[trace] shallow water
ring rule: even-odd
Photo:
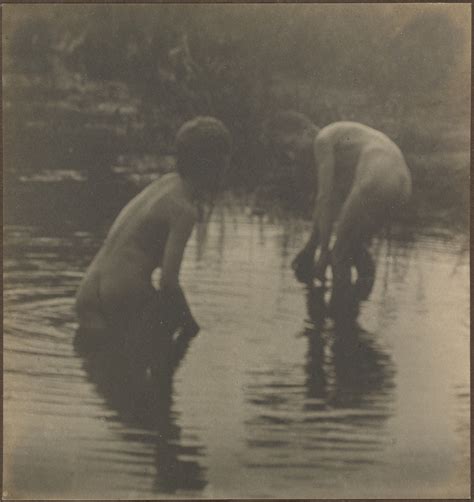
[[[358,327],[338,334],[331,322],[321,319],[321,298],[316,290],[310,297],[294,279],[289,263],[306,236],[307,225],[290,219],[275,221],[248,215],[243,207],[218,205],[209,224],[197,227],[187,248],[181,280],[201,329],[178,368],[171,388],[146,387],[124,376],[119,363],[107,355],[88,362],[75,352],[72,341],[76,325],[72,309],[74,292],[85,269],[101,241],[106,223],[50,215],[42,222],[37,213],[16,221],[5,229],[4,270],[4,496],[29,498],[60,497],[94,498],[247,497],[291,498],[346,497],[469,497],[469,256],[459,254],[464,239],[442,235],[394,236],[390,242],[381,239],[373,245],[378,264],[376,284],[370,300],[362,306]]]

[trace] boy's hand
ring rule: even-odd
[[[295,273],[295,275],[298,281],[304,283],[310,283],[313,277],[314,251],[310,251],[306,248],[302,249],[293,260],[291,265]]]
[[[329,252],[322,252],[318,260],[314,266],[312,273],[312,277],[324,282],[326,278],[326,270],[328,266],[329,262]]]
[[[200,328],[198,324],[195,320],[194,318],[191,318],[185,322],[182,327],[182,335],[183,335],[188,338],[191,338],[197,335],[197,334],[200,330]]]

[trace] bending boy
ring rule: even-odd
[[[101,248],[89,267],[77,293],[76,308],[81,330],[85,333],[111,331],[127,332],[151,328],[156,317],[169,333],[180,327],[192,335],[196,334],[199,328],[192,314],[179,283],[180,267],[187,242],[197,218],[197,207],[200,202],[214,197],[218,189],[221,175],[228,162],[231,145],[229,132],[221,122],[211,117],[199,117],[184,124],[177,134],[177,172],[167,174],[151,184],[125,206],[113,224]],[[151,274],[157,267],[161,267],[161,276],[158,293],[151,284]]]
[[[356,122],[336,122],[319,130],[306,116],[293,112],[279,114],[273,122],[275,145],[281,155],[297,163],[311,163],[317,170],[317,193],[313,216],[313,225],[309,239],[292,263],[297,279],[302,282],[312,282],[313,278],[324,280],[328,264],[332,267],[333,285],[329,311],[333,316],[356,314],[358,301],[368,299],[374,282],[375,266],[367,248],[374,233],[398,211],[408,200],[411,193],[411,177],[403,156],[397,145],[381,132]],[[351,265],[356,267],[358,278],[354,289],[351,283]],[[329,245],[337,222],[334,245],[330,253]],[[319,257],[314,264],[315,252],[319,247]]]

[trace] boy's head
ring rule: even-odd
[[[264,128],[263,137],[265,145],[278,160],[284,163],[305,163],[312,159],[312,155],[313,143],[316,135],[319,130],[311,120],[303,114],[293,111],[284,111],[276,114],[265,123]]]
[[[200,191],[213,193],[217,190],[221,176],[228,163],[231,150],[231,137],[229,131],[221,121],[212,117],[201,116],[186,122],[179,130],[176,137],[177,169],[180,175],[191,182]]]

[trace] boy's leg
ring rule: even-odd
[[[114,338],[108,329],[91,329],[80,326],[76,331],[73,341],[74,348],[80,356],[84,356],[97,351],[108,344]]]
[[[363,275],[367,274],[367,281],[364,293],[370,292],[371,287],[375,273],[375,266],[369,259],[368,251],[364,250],[364,244],[370,237],[376,222],[373,216],[373,211],[369,211],[368,206],[371,202],[370,194],[363,188],[355,187],[349,195],[342,208],[338,225],[335,244],[331,254],[331,261],[333,277],[333,287],[330,304],[330,310],[333,316],[340,317],[356,317],[358,312],[358,303],[360,299],[357,294],[357,290],[351,283],[351,266],[356,266],[359,272],[365,271]]]
[[[150,332],[161,332],[168,331],[172,333],[178,328],[178,317],[171,317],[169,313],[165,312],[165,306],[160,291],[155,290],[154,288],[150,288],[150,291],[148,292],[147,299],[143,306],[140,321],[142,328]]]
[[[375,280],[375,263],[368,249],[373,236],[384,225],[391,221],[393,217],[403,206],[408,201],[411,191],[411,180],[406,165],[402,159],[377,155],[377,156],[366,156],[361,162],[361,171],[365,181],[362,191],[364,196],[363,201],[366,208],[367,219],[361,221],[361,237],[359,246],[355,250],[354,259],[358,277],[355,287],[357,296],[360,301],[366,300],[371,293]]]
[[[165,312],[163,303],[160,291],[153,290],[143,310],[141,326],[141,331],[144,342],[144,346],[147,347],[147,354],[149,365],[156,374],[161,378],[171,377],[185,354],[190,343],[196,332],[191,332],[182,327],[182,318],[178,314],[180,309],[176,309],[176,312]],[[179,336],[175,336],[177,332]]]
[[[173,334],[177,327],[164,322],[163,306],[159,292],[153,289],[149,293],[140,317],[137,328],[137,335],[143,345],[147,366],[153,366],[161,372],[167,373],[171,357],[171,347]]]
[[[357,272],[357,279],[354,287],[354,291],[357,299],[361,301],[367,300],[372,290],[375,280],[375,263],[368,249],[368,243],[361,243],[354,253],[354,262]]]
[[[410,180],[406,175],[406,167],[400,160],[380,153],[370,152],[361,159],[357,168],[353,187],[341,210],[335,245],[332,254],[333,280],[333,293],[331,301],[332,312],[343,312],[346,308],[349,311],[357,309],[357,301],[366,300],[371,291],[375,277],[375,265],[368,251],[365,247],[382,224],[390,218],[393,210],[408,197]],[[352,288],[351,281],[351,265],[356,265],[360,280],[356,288]]]

